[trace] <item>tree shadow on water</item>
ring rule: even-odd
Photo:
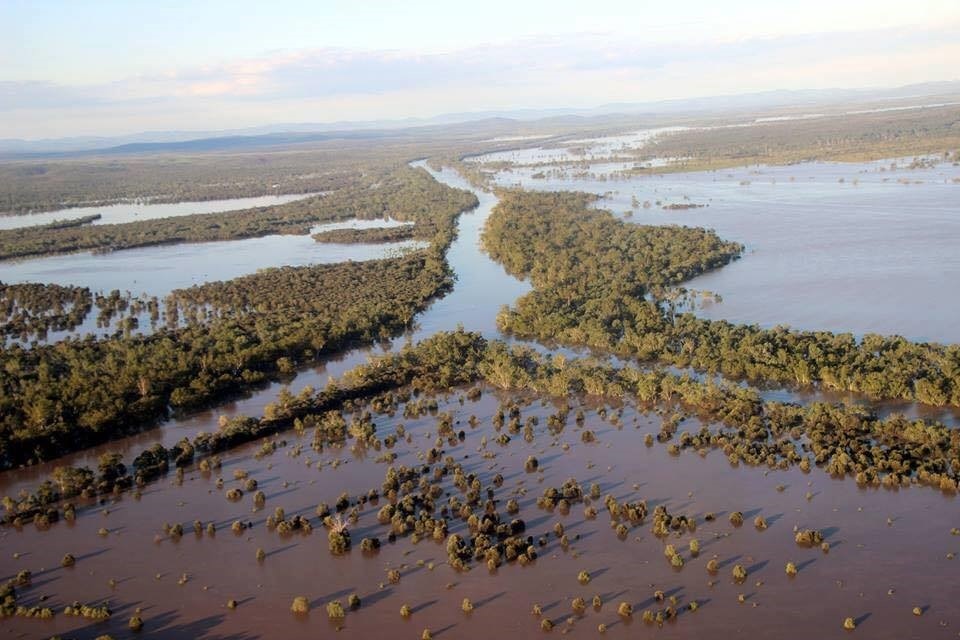
[[[246,632],[226,634],[212,633],[224,620],[226,615],[220,614],[205,617],[190,621],[178,622],[178,613],[171,610],[154,616],[144,617],[144,637],[148,637],[163,640],[178,640],[184,638],[189,638],[199,640],[258,640],[260,636],[254,633]],[[105,634],[103,624],[99,622],[94,622],[70,635],[80,640],[92,640]]]

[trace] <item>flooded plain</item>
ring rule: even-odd
[[[81,219],[93,216],[100,216],[88,223],[93,225],[125,223],[152,219],[240,210],[249,208],[274,206],[317,195],[317,193],[283,194],[220,200],[168,203],[133,202],[110,205],[70,208],[46,212],[19,215],[7,214],[0,214],[0,229],[13,229]]]
[[[574,411],[582,401],[585,418],[582,429],[571,420],[560,432],[546,425],[557,408],[534,398],[521,411],[522,420],[538,417],[531,442],[515,434],[505,447],[495,443],[493,416],[506,396],[485,386],[482,397],[471,401],[458,390],[439,400],[438,412],[450,412],[464,440],[441,444],[444,453],[494,491],[499,511],[514,497],[540,557],[526,566],[508,562],[492,573],[480,562],[464,573],[449,567],[444,543],[400,537],[392,544],[375,514],[387,499],[359,507],[357,522],[348,525],[354,549],[342,556],[332,556],[315,507],[348,492],[353,498],[381,485],[388,464],[376,459],[386,452],[351,446],[312,451],[310,437],[284,432],[275,453],[258,458],[259,442],[224,453],[222,470],[206,473],[189,466],[180,485],[171,474],[145,488],[139,501],[129,494],[80,509],[76,523],[58,522],[42,533],[29,526],[0,529],[0,578],[7,579],[23,568],[33,571],[32,585],[19,590],[22,604],[51,606],[58,614],[53,621],[13,618],[0,622],[6,637],[130,637],[127,621],[140,607],[145,637],[227,639],[388,636],[414,639],[428,627],[435,638],[487,638],[491,628],[508,637],[542,637],[541,620],[530,612],[536,602],[561,636],[596,637],[602,623],[609,638],[647,634],[668,637],[847,637],[844,618],[856,620],[855,637],[954,638],[960,634],[960,610],[952,590],[960,541],[950,530],[960,525],[955,499],[925,487],[895,491],[858,488],[852,479],[834,479],[815,467],[811,473],[730,466],[722,452],[668,454],[665,445],[644,446],[644,435],[658,432],[662,418],[626,404],[616,421],[588,399],[571,399]],[[370,356],[458,325],[496,338],[495,312],[530,289],[528,284],[511,278],[479,249],[479,233],[497,198],[479,191],[480,207],[463,215],[447,258],[459,277],[453,291],[423,312],[409,335],[373,348],[352,351],[286,380],[294,394],[308,384],[317,388]],[[630,220],[714,226],[723,236],[749,245],[744,259],[705,278],[754,262],[763,245],[730,232],[768,226],[757,238],[769,237],[817,207],[776,209],[763,203],[775,194],[783,201],[835,198],[835,190],[862,188],[831,176],[807,181],[820,188],[784,194],[765,187],[731,172],[733,184],[686,188],[690,175],[677,175],[594,185],[618,191],[600,204],[622,214],[635,194],[654,196],[671,183],[670,196],[711,205],[681,212],[637,208]],[[599,499],[597,519],[585,518],[584,504],[574,504],[568,515],[538,508],[535,498],[572,477],[624,502],[644,500],[696,519],[697,532],[661,540],[652,534],[650,519],[618,538]],[[219,415],[260,415],[284,386],[275,382],[243,399],[173,420],[157,429],[57,461],[94,466],[100,451],[122,451],[126,459],[155,442],[168,444],[201,431],[215,431]],[[393,465],[424,465],[426,452],[437,444],[437,417],[402,418],[403,405],[395,415],[373,415],[378,439],[396,433],[402,423],[411,439],[398,438]],[[310,518],[313,533],[282,536],[264,522],[276,507]],[[0,495],[36,486],[55,463],[0,475]],[[108,622],[92,622],[59,614],[74,599],[90,604],[108,602],[114,613]],[[677,598],[678,617],[657,629],[642,622],[640,612],[668,606],[653,599],[657,590]],[[243,484],[233,476],[242,468],[266,494],[265,507],[257,509],[249,492],[238,503],[227,500],[225,491]],[[362,607],[347,613],[340,631],[326,619],[325,603],[357,593]],[[829,553],[796,546],[793,527],[821,529],[830,545]],[[888,304],[869,320],[885,327],[897,324],[896,304]],[[663,555],[666,543],[675,544],[686,563],[675,570]],[[723,294],[724,301],[700,314],[727,308],[735,296],[717,285],[692,284]],[[306,616],[289,611],[294,596],[306,596],[312,607]],[[384,543],[375,555],[362,552],[358,542],[373,535]],[[216,535],[193,534],[193,521],[215,522]],[[924,335],[937,326],[926,312],[912,322]],[[447,170],[433,174],[451,186],[467,186],[457,174]],[[449,475],[440,480],[444,492],[438,504],[459,493]],[[929,195],[934,217],[949,218],[949,206]],[[164,533],[164,523],[182,523],[186,532],[179,540]],[[843,330],[855,330],[860,314],[849,304]],[[572,543],[565,550],[552,530],[561,521]],[[581,595],[589,603],[583,616],[571,611],[571,600]],[[742,585],[730,579],[735,563],[750,573]],[[539,472],[526,473],[523,463],[530,454],[539,458]],[[632,620],[616,614],[621,601],[634,605]],[[739,509],[747,521],[737,529],[727,517]],[[238,519],[254,525],[238,535],[229,526]],[[726,231],[712,219],[732,218],[747,209]],[[686,549],[691,536],[702,543],[698,558]],[[454,517],[449,532],[464,534],[467,524]],[[74,568],[59,567],[65,552],[78,558]],[[691,417],[679,430],[696,432],[701,425]],[[759,514],[770,526],[759,532],[751,523]],[[714,577],[704,567],[714,557],[721,567]],[[767,303],[785,312],[786,294]],[[893,190],[872,195],[870,211]],[[792,579],[783,570],[789,561],[800,570]],[[460,611],[464,597],[474,602],[473,613]],[[596,442],[582,442],[583,429],[596,433]],[[589,605],[594,594],[604,602],[598,612]],[[387,569],[400,571],[398,583],[388,581]],[[591,574],[587,586],[577,581],[580,570]],[[548,189],[546,180],[529,180],[529,186]],[[399,615],[404,603],[413,611],[408,620]],[[922,185],[896,185],[909,194]],[[492,483],[497,472],[505,478],[501,488]],[[320,253],[329,248],[304,237]]]

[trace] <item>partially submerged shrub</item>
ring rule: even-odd
[[[307,614],[310,608],[309,601],[305,596],[298,596],[293,599],[291,607],[291,612],[298,614]]]
[[[735,582],[741,583],[745,581],[747,577],[747,572],[745,568],[740,564],[736,564],[732,570],[732,576]]]
[[[326,606],[327,613],[329,619],[334,620],[344,619],[345,615],[344,608],[339,600],[330,601]]]
[[[822,533],[818,530],[807,529],[803,530],[799,530],[795,535],[795,542],[799,545],[808,547],[821,544],[824,540]]]
[[[586,602],[584,598],[580,597],[577,597],[572,600],[571,604],[571,608],[575,614],[581,615],[585,612],[586,608]]]

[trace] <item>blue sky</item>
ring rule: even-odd
[[[44,137],[115,134],[146,130],[231,128],[282,122],[314,122],[432,116],[443,112],[534,107],[588,107],[609,102],[642,101],[789,88],[888,86],[960,77],[960,0],[813,0],[782,2],[769,0],[565,1],[488,0],[475,3],[370,0],[294,2],[198,1],[193,2],[0,0],[0,137]]]

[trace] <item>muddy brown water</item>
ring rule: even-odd
[[[659,430],[660,418],[625,409],[620,431],[589,410],[585,427],[597,432],[598,442],[584,445],[572,420],[558,439],[548,433],[545,416],[554,409],[534,403],[522,413],[541,417],[532,445],[517,435],[505,449],[491,443],[497,399],[488,391],[479,402],[458,403],[455,394],[440,409],[454,411],[467,440],[446,452],[485,480],[500,471],[507,479],[496,497],[503,502],[525,487],[521,513],[531,535],[548,534],[557,520],[581,538],[565,553],[552,535],[538,560],[529,566],[505,565],[492,575],[479,563],[467,574],[449,568],[443,543],[402,539],[367,557],[356,546],[364,535],[387,535],[374,516],[380,505],[366,506],[352,531],[355,548],[344,557],[332,557],[314,508],[321,501],[332,504],[343,491],[355,494],[380,486],[387,465],[347,448],[314,454],[306,436],[302,455],[290,457],[291,445],[262,460],[254,458],[259,442],[228,452],[221,473],[206,476],[190,468],[181,487],[171,475],[148,486],[139,502],[128,494],[109,504],[84,508],[75,524],[57,523],[48,531],[0,529],[0,577],[6,579],[21,569],[33,570],[33,585],[22,590],[22,604],[50,606],[59,613],[53,621],[16,618],[0,621],[5,637],[131,637],[126,623],[138,606],[145,623],[143,637],[224,639],[336,637],[323,606],[356,592],[364,601],[361,610],[348,613],[339,634],[354,637],[418,638],[426,627],[438,638],[488,638],[492,629],[509,637],[541,637],[540,621],[529,613],[535,601],[556,624],[552,634],[594,638],[602,622],[611,638],[660,634],[666,637],[844,637],[843,618],[858,619],[857,638],[946,638],[960,635],[960,613],[954,586],[960,539],[949,532],[960,524],[956,500],[924,487],[896,491],[859,489],[852,480],[832,479],[818,469],[809,474],[730,466],[722,453],[669,455],[663,445],[644,447],[643,435]],[[460,235],[449,254],[460,280],[452,293],[430,306],[410,335],[385,346],[353,351],[298,374],[290,389],[316,386],[379,353],[461,323],[496,338],[495,310],[528,290],[528,285],[510,278],[477,247],[478,232],[496,199],[481,193],[481,208],[460,218]],[[617,538],[603,509],[596,520],[584,520],[582,504],[565,516],[536,508],[535,497],[571,476],[624,500],[648,499],[649,505],[665,504],[671,512],[697,516],[703,552],[694,560],[686,549],[688,535],[674,541],[687,563],[681,571],[672,570],[648,524],[632,529],[626,541]],[[130,455],[157,441],[167,444],[215,427],[219,414],[259,415],[284,385],[277,382],[248,396],[165,423],[163,427],[35,468],[0,474],[0,495],[35,486],[58,463],[94,465],[99,452],[118,450]],[[375,417],[380,438],[404,422],[414,441],[396,445],[397,464],[418,464],[417,454],[433,446],[436,420]],[[657,589],[700,605],[659,629],[647,627],[639,618]],[[277,507],[313,517],[314,533],[283,538],[266,528],[263,519]],[[223,497],[237,467],[248,470],[268,496],[265,510],[254,511],[250,493],[236,504]],[[107,599],[115,612],[109,623],[90,622],[60,614],[64,605],[76,600],[96,605]],[[794,545],[793,526],[824,529],[833,547],[828,555]],[[569,627],[570,599],[597,595],[606,601],[600,613],[590,608]],[[181,522],[187,532],[181,540],[155,539],[166,523]],[[308,616],[294,616],[288,608],[298,594],[308,597],[314,607]],[[217,522],[216,537],[193,535],[191,522]],[[751,570],[745,585],[732,584],[729,570],[737,562]],[[522,463],[531,454],[539,456],[543,473],[525,474]],[[634,620],[625,622],[615,613],[620,600],[634,604]],[[732,510],[744,511],[748,522],[736,530],[725,519]],[[725,567],[712,579],[703,568],[714,553]],[[238,537],[228,527],[236,519],[250,520],[255,526]],[[386,585],[386,569],[404,565],[400,584]],[[485,434],[497,456],[487,461],[477,451]],[[767,518],[770,528],[758,533],[750,523],[757,513]],[[79,559],[74,568],[61,569],[59,561],[68,551]],[[820,399],[815,395],[770,391],[787,399]],[[795,579],[783,573],[788,560],[801,567]],[[468,617],[459,608],[465,596],[477,607]],[[585,588],[575,579],[582,569],[594,578]],[[415,611],[408,621],[398,615],[404,602]],[[471,413],[481,419],[476,430],[465,425]],[[262,565],[254,559],[259,546],[269,555]],[[437,176],[458,186],[457,176],[446,172]],[[702,516],[711,510],[720,518],[706,524]],[[680,430],[695,431],[700,425],[688,420]],[[218,474],[226,480],[223,492],[214,487]],[[298,437],[290,431],[280,436],[293,445]],[[228,598],[241,603],[234,612],[225,607]],[[450,531],[463,532],[464,524],[457,520]]]
[[[0,624],[8,637],[130,635],[126,625],[135,608],[141,608],[147,637],[262,638],[335,637],[323,606],[357,592],[364,605],[343,620],[342,636],[416,638],[428,627],[438,638],[487,638],[491,629],[510,637],[540,637],[539,620],[529,612],[536,602],[557,626],[551,633],[594,638],[603,622],[610,638],[654,634],[666,637],[844,637],[843,618],[856,617],[858,637],[947,638],[960,634],[960,611],[953,586],[957,570],[946,554],[960,552],[960,539],[949,531],[960,523],[955,500],[930,489],[866,490],[815,469],[810,473],[730,466],[722,453],[669,455],[664,445],[644,446],[643,435],[658,431],[661,417],[625,407],[619,429],[589,407],[584,427],[597,433],[596,443],[583,444],[571,413],[567,428],[555,438],[546,427],[546,416],[556,409],[535,400],[521,415],[541,418],[532,444],[518,435],[505,447],[492,442],[498,398],[489,388],[479,401],[460,404],[454,393],[441,403],[440,411],[451,411],[467,434],[464,442],[443,450],[488,485],[495,472],[506,477],[496,496],[501,505],[517,494],[528,534],[550,540],[531,565],[505,564],[494,573],[478,563],[466,574],[448,567],[443,543],[402,538],[390,545],[375,513],[385,501],[364,507],[351,529],[355,548],[342,558],[331,555],[314,509],[319,502],[333,503],[342,491],[355,495],[380,486],[387,464],[375,461],[378,452],[330,448],[320,455],[309,449],[310,435],[283,434],[288,446],[257,460],[258,443],[229,452],[219,473],[188,471],[182,486],[171,475],[147,488],[139,501],[129,495],[83,509],[75,524],[57,523],[48,531],[3,529],[0,571],[5,578],[24,567],[34,571],[33,585],[23,590],[24,604],[43,603],[58,610],[71,601],[109,602],[115,613],[110,621],[92,623],[59,615],[52,621],[12,618]],[[572,477],[622,501],[647,500],[650,508],[662,503],[672,513],[697,517],[697,532],[662,540],[652,535],[650,520],[618,539],[603,508],[595,520],[586,520],[579,504],[566,515],[537,508],[536,496]],[[406,419],[375,415],[378,436],[385,436],[404,423],[413,442],[398,442],[396,465],[421,464],[417,456],[435,445],[436,417]],[[657,589],[677,597],[682,606],[695,599],[700,606],[656,630],[639,619]],[[314,533],[283,537],[265,527],[264,518],[277,507],[311,517]],[[254,510],[250,493],[234,504],[223,493],[241,482],[232,478],[234,469],[246,469],[268,496],[264,510]],[[822,529],[831,545],[829,554],[795,545],[793,527]],[[597,595],[606,603],[569,623],[571,599]],[[359,539],[370,534],[385,539],[381,552],[370,556],[358,550]],[[687,562],[679,572],[662,555],[667,542],[675,544]],[[216,536],[195,536],[190,525],[194,519],[218,523]],[[307,596],[314,608],[304,617],[289,612],[290,603],[297,595]],[[178,542],[162,536],[163,523],[182,522],[187,532]],[[574,541],[564,552],[551,530],[559,520]],[[729,573],[736,562],[750,571],[746,584],[734,585]],[[634,619],[626,622],[615,613],[621,600],[635,605]],[[253,528],[237,536],[228,527],[236,518],[253,522]],[[721,573],[711,579],[704,566],[714,556],[722,563]],[[686,547],[691,536],[702,541],[701,555],[692,559]],[[727,522],[730,511],[743,511],[746,521],[739,529]],[[542,472],[524,472],[527,455],[538,456]],[[751,524],[756,514],[767,518],[769,529],[758,532]],[[400,568],[400,583],[385,584],[388,568]],[[468,616],[459,609],[463,598],[471,598],[477,609]],[[65,552],[78,558],[73,569],[58,566]],[[481,457],[481,440],[485,435],[494,458]],[[801,569],[792,579],[783,570],[789,560]],[[409,621],[398,615],[403,603],[415,610]],[[586,587],[576,581],[581,569],[593,576]],[[448,475],[442,486],[452,495],[460,495]],[[464,533],[465,523],[455,519],[450,532]],[[268,553],[263,564],[254,559],[258,546]],[[696,420],[686,421],[681,430],[699,430]],[[303,454],[289,455],[296,442],[303,443]],[[466,425],[470,414],[481,420],[475,429]],[[233,612],[225,607],[229,598],[241,603]],[[703,519],[708,511],[719,516],[712,524]],[[218,475],[225,479],[224,490],[215,489]]]

